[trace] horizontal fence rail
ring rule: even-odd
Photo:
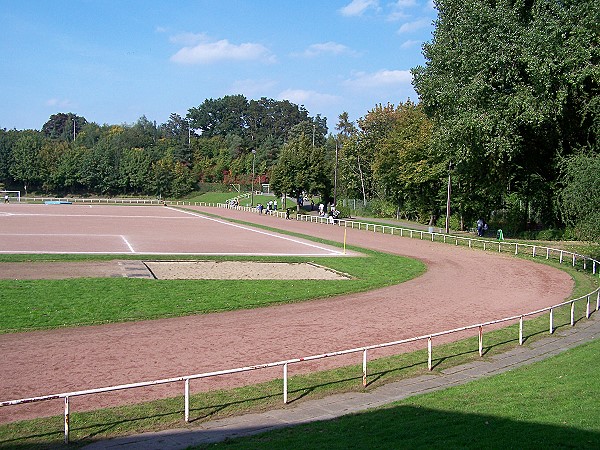
[[[589,318],[593,310],[600,311],[600,287],[589,294],[541,309],[490,321],[404,339],[349,349],[330,352],[249,366],[155,380],[84,390],[4,401],[0,401],[0,407],[5,407],[57,399],[64,399],[64,442],[69,443],[70,423],[70,412],[69,399],[74,397],[174,383],[184,383],[184,421],[190,422],[190,382],[194,380],[276,367],[282,367],[283,391],[283,403],[288,404],[288,370],[290,365],[339,356],[360,353],[362,363],[362,383],[366,388],[368,377],[368,351],[422,341],[427,341],[427,370],[433,370],[433,339],[446,335],[473,330],[477,330],[479,356],[483,356],[483,333],[484,327],[510,322],[519,321],[519,346],[524,343],[524,318],[549,312],[549,333],[555,332],[554,311],[558,308],[569,305],[570,309],[570,325],[575,326],[575,304],[585,301],[586,307],[585,317]],[[596,274],[599,262],[590,257],[559,249],[523,243],[499,241],[492,241],[399,227],[340,219],[335,221],[334,225],[361,230],[385,233],[402,237],[425,239],[459,245],[459,241],[470,248],[480,248],[487,250],[498,248],[498,252],[507,251],[516,255],[525,254],[534,257],[556,258],[561,264],[566,260],[571,261],[574,268],[579,261],[582,268]],[[226,203],[177,202],[154,200],[118,199],[77,199],[77,202],[119,204],[119,203],[179,206],[206,206],[235,209],[258,213],[256,207],[232,206]],[[296,220],[330,224],[334,222],[329,218],[307,215],[297,215]],[[271,211],[272,215],[285,219],[285,212]],[[55,199],[51,201],[75,201],[75,199]],[[48,200],[41,198],[27,200],[44,201]]]

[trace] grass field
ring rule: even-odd
[[[359,249],[352,249],[364,253],[364,257],[337,257],[323,258],[277,257],[244,258],[254,260],[296,262],[312,261],[335,270],[351,275],[352,279],[322,283],[312,280],[238,280],[232,290],[232,280],[149,280],[126,278],[84,278],[64,280],[0,280],[0,303],[4,309],[0,319],[0,333],[160,318],[260,307],[367,290],[403,282],[419,275],[426,269],[423,263],[407,258]],[[0,261],[47,260],[48,255],[1,256]],[[203,259],[231,259],[242,260],[242,258],[214,258]],[[72,260],[66,256],[60,260]]]

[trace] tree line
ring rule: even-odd
[[[270,99],[249,100],[240,94],[210,99],[189,110],[185,118],[173,113],[167,123],[158,125],[142,116],[135,124],[99,125],[71,113],[53,114],[40,131],[0,130],[0,182],[50,192],[86,192],[107,195],[121,193],[180,197],[206,182],[245,184],[270,182],[273,192],[295,197],[304,193],[315,194],[331,204],[345,198],[358,199],[378,214],[416,220],[433,225],[445,222],[449,183],[451,188],[450,219],[452,229],[466,229],[480,218],[511,233],[542,227],[566,230],[574,237],[600,240],[600,162],[598,138],[600,127],[600,45],[600,3],[593,0],[436,0],[438,15],[432,40],[423,45],[424,65],[413,69],[413,84],[420,100],[376,105],[354,123],[344,111],[330,133],[326,119],[290,102]]]

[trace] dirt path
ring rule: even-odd
[[[365,293],[262,309],[141,322],[5,335],[0,335],[0,400],[85,389],[244,366],[411,337],[493,319],[558,303],[572,292],[573,282],[568,274],[546,266],[505,256],[453,246],[356,230],[347,230],[348,244],[419,258],[429,266],[424,276],[400,285]],[[172,395],[182,395],[183,384],[149,388],[71,399],[72,412]],[[218,210],[220,214],[338,241],[343,241],[343,229],[335,226],[288,221],[230,210]],[[191,383],[193,391],[244,384],[282,376],[278,369],[252,372]],[[0,423],[45,415],[62,414],[61,400],[0,409]],[[359,355],[350,358],[328,359],[321,363],[303,363],[290,367],[290,375],[339,364],[358,363]],[[400,350],[396,348],[371,354],[370,358]],[[301,285],[316,281],[289,281]],[[406,345],[401,351],[415,349]]]

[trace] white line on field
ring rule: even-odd
[[[129,249],[131,253],[136,253],[135,251],[125,236],[121,235],[122,240],[123,240]]]
[[[166,207],[177,211],[182,212],[199,218],[213,221],[221,224],[230,226],[252,232],[265,235],[270,237],[277,238],[285,240],[310,247],[316,248],[330,253],[339,255],[343,254],[343,252],[324,247],[314,244],[298,240],[284,235],[276,234],[253,228],[248,227],[218,219],[203,215],[202,214],[189,211],[180,210],[170,207]]]
[[[237,252],[231,253],[222,252],[224,253],[214,252],[209,253],[195,252],[143,252],[135,254],[142,255],[147,255],[162,256],[166,255],[181,256],[267,256],[276,257],[287,256],[310,257],[323,257],[323,253],[296,253],[292,254],[288,253],[258,253],[254,252],[250,253],[241,253]],[[105,251],[50,251],[28,250],[0,250],[0,254],[83,254],[112,255],[123,255],[125,252],[113,251],[115,252]],[[341,256],[341,253],[334,256]]]

